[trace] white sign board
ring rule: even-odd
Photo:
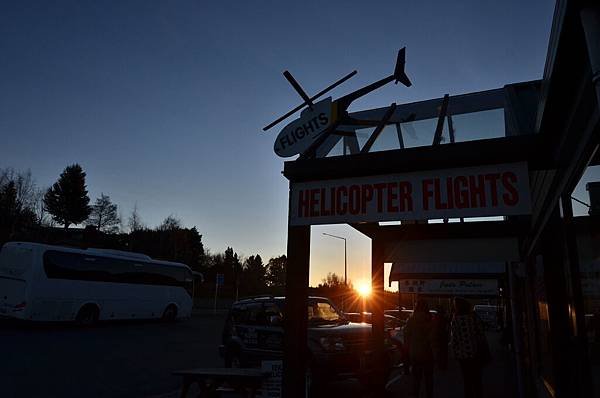
[[[332,99],[329,97],[314,104],[312,108],[306,108],[301,114],[300,118],[293,121],[283,128],[277,137],[274,144],[274,150],[276,154],[282,157],[290,157],[302,153],[309,148],[317,137],[328,128],[332,121]]]
[[[263,382],[261,390],[262,395],[258,395],[264,398],[280,398],[281,396],[282,383],[283,361],[279,360],[275,360],[271,361],[261,361],[261,371],[269,374]]]
[[[498,295],[498,284],[497,280],[491,279],[427,279],[423,280],[415,279],[405,279],[399,281],[399,291],[402,293],[413,293],[437,295],[457,295],[461,296],[476,295]]]
[[[305,225],[447,218],[519,215],[529,214],[531,210],[527,162],[482,166],[363,177],[345,179],[291,183],[289,218],[289,225]]]

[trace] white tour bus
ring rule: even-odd
[[[8,242],[0,250],[0,316],[37,321],[76,321],[81,324],[91,324],[98,320],[137,319],[161,318],[165,320],[191,317],[193,290],[193,277],[191,269],[184,264],[154,260],[144,254],[102,249],[80,249],[32,243]]]

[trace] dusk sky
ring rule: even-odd
[[[334,98],[392,73],[398,48],[407,46],[407,72],[414,86],[389,85],[354,103],[351,110],[358,110],[494,88],[542,77],[554,5],[551,1],[458,2],[344,1],[176,1],[115,1],[3,2],[0,6],[0,146],[0,168],[30,169],[40,187],[52,184],[67,164],[80,163],[86,172],[91,200],[103,193],[110,195],[126,219],[136,202],[145,225],[155,226],[171,213],[182,220],[185,226],[196,226],[213,254],[230,246],[243,257],[258,253],[265,259],[286,252],[288,182],[281,174],[284,159],[275,156],[272,145],[279,128],[263,133],[262,127],[301,101],[280,72],[288,68],[311,95],[356,68],[358,75],[331,93]],[[325,232],[348,237],[349,277],[356,282],[370,277],[370,241],[347,226],[313,227],[311,283],[316,284],[330,271],[343,275],[343,242],[321,235]]]

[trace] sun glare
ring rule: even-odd
[[[360,296],[364,297],[368,297],[370,295],[371,291],[371,284],[366,281],[362,281],[357,285],[356,290]]]

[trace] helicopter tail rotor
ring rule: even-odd
[[[405,73],[404,69],[405,65],[405,47],[404,47],[398,51],[397,60],[394,72],[394,77],[396,85],[399,82],[408,87],[412,85],[411,81]]]

